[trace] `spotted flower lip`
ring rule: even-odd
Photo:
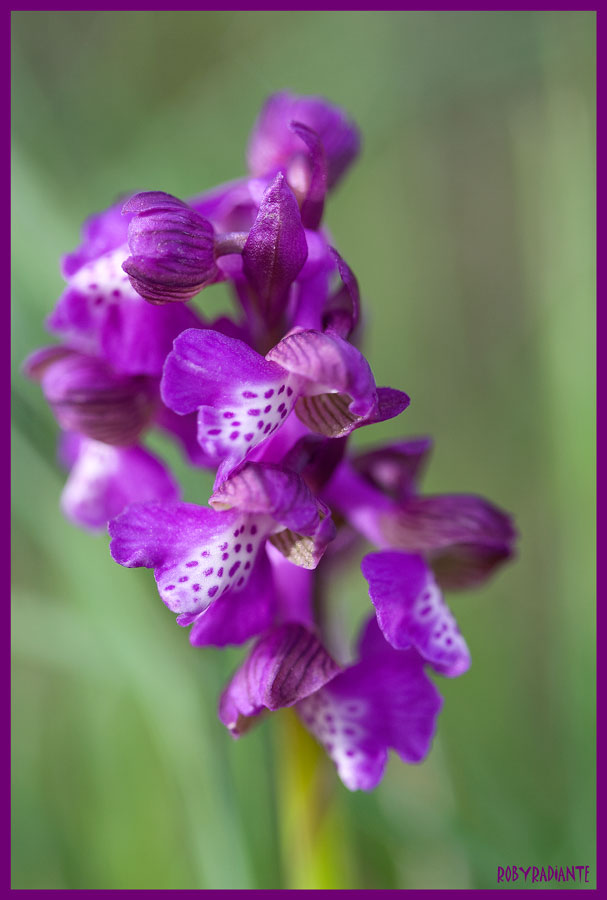
[[[327,652],[315,634],[299,623],[286,623],[274,628],[258,640],[242,665],[237,671],[222,694],[219,703],[219,718],[230,731],[234,737],[238,737],[250,727],[252,720],[265,710],[273,711],[294,705],[327,684],[340,670],[338,665]]]
[[[212,621],[215,615],[226,619],[226,629],[240,627],[234,617],[224,616],[225,603],[218,611],[214,608],[220,599],[235,597],[238,605],[253,607],[251,630],[244,640],[266,627],[274,605],[270,568],[265,551],[265,542],[287,531],[306,544],[312,556],[320,557],[334,533],[330,519],[303,483],[297,486],[298,476],[280,468],[250,463],[246,472],[236,476],[233,491],[227,483],[212,500],[224,508],[220,511],[185,503],[169,504],[135,504],[110,523],[111,551],[114,560],[125,566],[154,568],[160,596],[169,609],[178,615],[178,624],[189,625],[205,614],[193,641],[197,643],[200,630],[207,627],[207,610],[213,605]],[[301,563],[313,568],[314,558],[305,557]]]
[[[359,646],[359,659],[316,692],[297,704],[296,709],[306,728],[320,741],[335,764],[340,778],[349,790],[373,790],[382,778],[391,748],[407,763],[419,763],[429,752],[436,727],[436,720],[442,706],[442,698],[424,671],[424,659],[414,649],[396,650],[385,641],[372,618],[363,630]]]
[[[114,372],[101,360],[72,351],[61,352],[55,348],[44,348],[31,356],[25,365],[26,371],[40,380],[43,392],[59,423],[67,431],[74,431],[98,441],[121,446],[134,444],[143,430],[150,422],[157,404],[158,389],[156,380],[141,376],[125,376]]]
[[[277,431],[300,398],[333,392],[337,395],[332,424],[326,416],[318,417],[319,427],[333,427],[339,416],[341,432],[347,433],[378,410],[378,394],[369,365],[357,349],[337,335],[308,330],[294,329],[264,357],[242,342],[209,330],[189,330],[176,339],[173,352],[167,357],[161,384],[161,394],[165,404],[180,415],[198,411],[198,440],[204,452],[226,462],[223,472],[231,470],[249,455],[250,451]]]
[[[360,147],[360,135],[355,125],[347,119],[343,111],[320,97],[297,96],[285,91],[276,93],[268,98],[252,131],[247,152],[247,159],[250,171],[255,175],[263,175],[279,168],[286,168],[305,153],[306,148],[297,133],[290,129],[291,122],[300,123],[317,134],[321,142],[326,156],[328,189],[334,188],[358,154]]]
[[[444,601],[431,570],[421,555],[390,551],[367,554],[361,564],[362,571],[369,584],[369,593],[376,610],[378,624],[386,640],[397,650],[405,650],[412,646],[441,673],[450,677],[455,677],[464,673],[470,667],[470,653],[450,611]]]
[[[128,227],[128,244],[131,255],[123,262],[122,267],[129,277],[132,286],[144,299],[153,304],[161,304],[188,300],[217,278],[219,273],[215,261],[215,235],[211,223],[182,201],[166,193],[157,191],[137,194],[124,205],[122,212],[133,215]]]

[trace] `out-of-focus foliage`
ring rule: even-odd
[[[498,865],[588,865],[594,870],[594,15],[590,13],[59,13],[13,12],[13,336],[14,340],[13,745],[13,886],[18,888],[495,887]],[[63,477],[55,458],[56,427],[36,385],[25,382],[18,371],[25,353],[45,342],[43,322],[62,287],[57,258],[77,244],[80,221],[127,191],[159,189],[186,197],[244,172],[244,143],[263,98],[278,88],[325,95],[347,109],[363,130],[364,153],[327,208],[335,243],[357,273],[367,303],[369,336],[365,349],[379,381],[410,392],[412,406],[400,419],[355,434],[360,445],[403,434],[432,434],[437,441],[426,489],[482,493],[517,515],[521,557],[481,591],[451,598],[473,656],[472,670],[456,682],[439,681],[446,701],[433,751],[421,767],[391,761],[385,781],[373,795],[351,794],[329,773],[326,856],[306,875],[291,816],[305,807],[288,770],[288,714],[280,714],[234,743],[214,716],[217,693],[241,654],[194,650],[160,602],[148,572],[123,570],[110,561],[106,538],[83,535],[62,519],[57,504]],[[335,588],[335,610],[352,611],[353,622],[370,606],[356,563]],[[170,452],[190,501],[207,502],[210,480],[185,469]],[[201,298],[216,312],[227,300],[219,287]]]

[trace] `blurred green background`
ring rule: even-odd
[[[64,13],[13,12],[13,642],[13,888],[462,888],[495,887],[497,866],[590,865],[594,887],[594,506],[595,18],[593,13],[240,13]],[[64,476],[55,461],[56,426],[36,387],[18,373],[25,353],[48,341],[42,323],[62,289],[57,259],[78,243],[81,221],[125,192],[160,188],[184,198],[244,173],[244,147],[263,98],[280,88],[324,95],[349,110],[365,137],[362,157],[328,205],[327,220],[340,251],[357,272],[368,306],[367,354],[379,383],[407,389],[413,404],[399,420],[355,433],[359,446],[402,435],[432,434],[437,439],[425,489],[482,493],[515,514],[521,534],[519,559],[483,590],[450,598],[471,649],[474,666],[461,680],[436,679],[446,701],[433,751],[421,767],[391,759],[383,784],[372,794],[350,794],[330,772],[320,865],[308,869],[289,783],[289,735],[282,712],[234,743],[215,717],[216,698],[242,651],[195,651],[159,601],[149,572],[122,570],[108,557],[106,537],[89,537],[64,521],[57,506]],[[336,610],[369,611],[365,584],[355,565],[335,590]],[[185,484],[186,499],[206,503],[210,480],[185,469],[169,451]],[[216,310],[226,299],[219,286],[202,298]]]

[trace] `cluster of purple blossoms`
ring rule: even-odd
[[[110,528],[112,557],[122,566],[153,568],[160,597],[197,647],[253,644],[219,700],[219,718],[238,738],[264,712],[294,706],[306,728],[323,744],[347,788],[370,790],[381,780],[390,747],[406,762],[420,762],[429,751],[442,701],[427,669],[454,678],[469,669],[469,651],[441,592],[480,584],[512,555],[515,534],[510,517],[482,498],[470,495],[425,496],[417,486],[432,443],[426,438],[411,439],[362,453],[350,452],[347,438],[356,429],[398,416],[410,402],[403,391],[376,385],[371,368],[360,350],[359,288],[352,270],[337,252],[322,221],[324,202],[359,152],[359,132],[340,110],[320,99],[280,93],[269,98],[254,127],[246,154],[250,175],[185,202],[163,192],[139,193],[87,221],[81,246],[63,259],[67,285],[47,323],[62,343],[36,351],[26,362],[27,375],[38,380],[62,430],[61,457],[70,471],[60,502],[70,520],[88,529]],[[376,547],[361,560],[372,606],[353,661],[337,661],[324,626],[327,578],[315,573],[356,550],[360,539]],[[179,486],[164,463],[143,446],[147,432],[158,427],[174,437],[193,466],[217,470],[208,508],[180,501]],[[207,322],[188,302],[207,286],[226,281],[234,295],[238,315]]]

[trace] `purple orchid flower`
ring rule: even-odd
[[[164,403],[180,415],[198,411],[198,440],[204,452],[226,462],[222,471],[229,471],[249,455],[250,451],[276,432],[294,409],[307,426],[322,433],[341,436],[380,414],[378,393],[369,365],[360,352],[336,334],[295,329],[263,357],[241,341],[231,339],[210,330],[187,330],[175,342],[173,352],[167,357],[161,388]],[[408,397],[400,392],[392,392],[389,415],[396,415],[408,405]]]
[[[269,464],[250,463],[219,487],[210,499],[212,510],[189,504],[143,504],[131,506],[110,524],[111,550],[114,559],[123,566],[153,568],[162,601],[176,614],[180,625],[193,625],[191,643],[240,643],[265,629],[271,623],[276,601],[265,544],[268,540],[291,561],[306,568],[315,568],[335,531],[327,508],[313,496],[301,478],[287,469]]]
[[[387,762],[389,749],[393,748],[402,760],[408,763],[420,763],[429,752],[436,727],[436,720],[442,706],[440,695],[424,671],[424,659],[413,649],[402,651],[395,650],[385,641],[378,629],[375,620],[371,619],[363,631],[359,647],[359,661],[340,673],[319,690],[297,705],[297,711],[306,727],[323,745],[336,766],[339,776],[346,787],[352,790],[373,790],[381,780]]]

